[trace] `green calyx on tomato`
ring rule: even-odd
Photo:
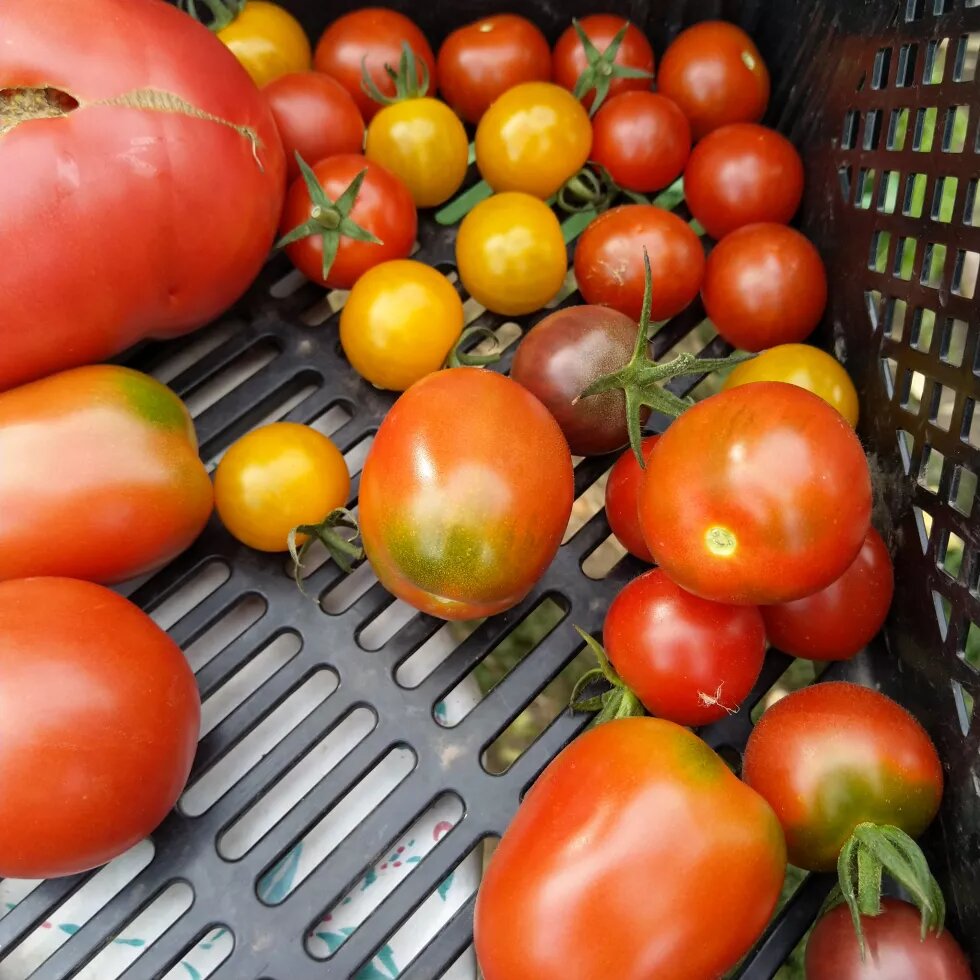
[[[598,666],[581,675],[573,688],[570,698],[570,706],[573,711],[596,712],[591,725],[595,726],[617,719],[645,715],[644,709],[636,694],[622,681],[601,645],[590,635],[576,625],[576,630],[596,658]],[[609,689],[598,695],[586,698],[581,697],[582,691],[590,684],[598,680],[604,680],[610,685]]]
[[[644,296],[634,352],[630,362],[623,368],[599,378],[585,389],[575,401],[611,390],[622,390],[626,400],[627,425],[631,447],[641,468],[646,469],[641,450],[642,438],[640,414],[644,406],[671,417],[677,417],[694,404],[693,399],[678,396],[661,385],[675,377],[705,374],[735,365],[749,359],[755,355],[737,352],[723,358],[699,358],[689,353],[682,353],[666,363],[658,364],[650,358],[648,350],[652,291],[652,276],[649,257],[644,247]]]
[[[294,579],[301,592],[304,591],[302,583],[303,560],[315,541],[319,541],[337,564],[345,573],[351,573],[354,563],[364,557],[364,550],[357,541],[358,526],[354,515],[345,508],[338,508],[330,512],[320,523],[300,525],[291,529],[288,534],[287,543],[288,550],[293,562]],[[347,537],[337,532],[336,528],[343,528],[355,531],[354,537]],[[301,534],[306,539],[297,547],[297,538]]]
[[[366,55],[362,60],[362,69],[361,88],[367,96],[380,105],[390,105],[410,99],[421,98],[427,95],[430,82],[429,72],[424,60],[417,61],[415,53],[407,41],[403,41],[399,63],[396,69],[386,62],[383,69],[395,86],[395,96],[388,96],[382,93],[373,79],[368,68]]]
[[[616,78],[653,78],[652,73],[639,68],[616,63],[615,59],[625,36],[630,26],[629,22],[624,23],[605,50],[600,52],[581,26],[577,19],[573,19],[572,23],[584,50],[588,64],[579,77],[573,91],[574,96],[580,100],[590,92],[595,91],[594,101],[589,111],[590,116],[594,115],[608,95],[611,81]]]
[[[228,26],[238,17],[245,5],[246,0],[201,0],[212,15],[212,20],[208,26],[211,31],[216,33]],[[197,0],[180,0],[179,7],[196,20],[201,21],[197,8]]]
[[[628,190],[618,185],[605,167],[592,161],[590,164],[571,177],[557,192],[556,202],[561,209],[568,213],[594,212],[598,213],[608,209],[618,198],[624,197],[636,204],[651,204],[649,198],[640,193]]]
[[[333,265],[341,236],[378,245],[384,244],[381,239],[359,225],[349,217],[367,172],[367,167],[358,173],[336,201],[330,200],[313,171],[297,151],[296,158],[313,206],[310,212],[310,218],[282,236],[276,244],[277,249],[313,235],[319,235],[322,240],[322,278],[326,280]]]
[[[481,367],[500,361],[501,353],[498,348],[496,335],[490,328],[481,326],[473,326],[464,330],[447,357],[445,364],[445,368],[470,367]],[[473,349],[464,349],[472,338],[478,336],[492,343],[491,348],[479,354]]]

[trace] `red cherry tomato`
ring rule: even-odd
[[[694,139],[699,140],[712,130],[729,123],[758,121],[764,114],[770,94],[769,73],[756,45],[744,31],[732,24],[720,21],[706,21],[694,25],[677,36],[664,53],[658,75],[658,90],[678,103],[690,121]]]
[[[647,248],[652,272],[652,298],[650,314],[653,320],[667,319],[683,310],[698,294],[704,271],[704,252],[700,241],[690,226],[675,214],[651,205],[626,205],[604,212],[588,226],[577,242],[574,260],[575,275],[580,290],[587,303],[610,306],[637,321],[641,316],[644,287],[643,248]]]
[[[719,242],[708,257],[701,292],[706,311],[719,333],[735,347],[749,351],[758,351],[778,345],[803,341],[817,325],[826,306],[827,284],[825,268],[817,250],[801,233],[783,224],[755,224],[738,229]]]
[[[295,153],[312,165],[327,157],[342,154],[359,154],[363,149],[365,126],[357,105],[344,87],[334,79],[322,73],[310,71],[283,75],[266,85],[262,90],[271,110],[285,150],[289,177],[296,178],[300,172]]]
[[[758,679],[766,649],[765,629],[758,607],[729,605],[702,599],[682,590],[660,569],[652,569],[629,583],[616,596],[607,612],[603,632],[604,645],[610,661],[620,677],[651,714],[686,726],[706,725],[737,710]]]
[[[535,25],[525,18],[511,14],[500,14],[487,17],[457,29],[448,36],[439,50],[437,64],[440,91],[444,99],[464,120],[476,124],[494,100],[510,88],[528,81],[549,81],[551,77],[551,50],[545,37]]]
[[[361,88],[364,65],[381,94],[395,96],[395,83],[385,70],[385,64],[397,69],[402,53],[403,42],[408,42],[418,62],[417,73],[421,81],[424,70],[428,71],[430,90],[434,91],[437,84],[436,64],[432,50],[423,33],[408,17],[396,11],[378,7],[370,7],[351,12],[340,17],[328,26],[318,42],[314,55],[314,68],[335,78],[352,96],[366,122],[382,107]]]
[[[620,187],[642,193],[656,191],[672,183],[683,171],[691,150],[691,136],[689,122],[677,105],[663,95],[646,91],[626,91],[604,103],[594,117],[591,159],[605,168]]]
[[[791,142],[775,130],[751,123],[740,123],[722,127],[709,134],[692,151],[685,171],[684,184],[686,200],[692,214],[713,238],[719,239],[742,225],[760,222],[788,223],[798,209],[803,193],[804,170],[801,158]]]
[[[849,659],[861,650],[880,630],[888,614],[894,589],[894,579],[891,559],[884,543],[877,531],[871,528],[858,555],[839,579],[813,595],[782,605],[762,607],[768,639],[778,649],[795,656],[824,661]]]
[[[638,506],[640,488],[644,471],[641,469],[631,448],[623,452],[609,473],[605,491],[605,509],[608,522],[613,533],[627,551],[644,562],[653,564],[653,558],[643,537],[639,521]],[[644,460],[648,459],[659,436],[653,435],[642,439],[641,450]]]

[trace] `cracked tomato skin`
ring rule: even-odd
[[[8,251],[0,271],[0,291],[6,312],[0,330],[0,390],[70,367],[104,359],[146,337],[174,337],[203,325],[237,299],[259,271],[273,242],[284,190],[285,162],[269,106],[232,53],[206,28],[170,5],[149,0],[54,0],[41,6],[29,0],[6,0],[0,7],[0,90],[50,87],[71,96],[79,106],[57,117],[26,119],[0,135],[0,172],[17,193],[7,195],[0,213],[0,237],[19,246]],[[160,110],[160,99],[173,97],[215,119],[201,118],[175,107]],[[125,105],[112,102],[140,90],[145,94]],[[254,142],[240,128],[253,130]]]
[[[558,976],[565,980],[703,980],[723,975],[751,946],[765,926],[779,896],[785,873],[785,846],[777,820],[766,802],[737,778],[706,744],[686,729],[663,719],[630,718],[607,722],[578,736],[544,771],[530,789],[492,857],[476,900],[474,936],[476,951],[485,980],[523,980]]]
[[[364,465],[359,492],[359,522],[366,555],[382,584],[397,596],[426,613],[449,620],[472,619],[498,613],[516,604],[527,594],[554,557],[567,524],[573,497],[573,470],[567,443],[547,408],[516,382],[490,371],[467,367],[442,370],[417,382],[399,398],[382,423]]]

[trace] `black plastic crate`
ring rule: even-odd
[[[179,882],[191,906],[125,970],[124,977],[194,976],[183,955],[222,926],[233,936],[233,950],[210,976],[280,980],[354,976],[460,863],[504,830],[526,786],[589,719],[563,712],[502,775],[484,769],[482,753],[582,648],[571,622],[598,634],[608,602],[641,567],[627,556],[602,579],[590,579],[581,565],[610,535],[601,508],[568,540],[544,578],[520,606],[479,626],[413,688],[398,669],[445,626],[422,615],[378,621],[393,599],[362,570],[351,583],[329,562],[306,581],[312,600],[298,593],[281,559],[249,551],[229,538],[215,518],[189,553],[131,592],[138,604],[161,617],[184,648],[209,642],[218,623],[237,622],[238,636],[211,654],[197,674],[205,702],[251,667],[255,690],[213,725],[202,740],[190,786],[211,773],[260,726],[292,711],[287,734],[197,817],[176,812],[153,836],[153,858],[86,923],[65,933],[33,975],[42,978],[73,976],[109,945],[158,897]],[[974,294],[980,260],[980,90],[976,76],[980,37],[978,0],[787,0],[552,3],[526,0],[514,8],[536,20],[553,40],[574,15],[612,9],[645,28],[659,53],[681,27],[716,16],[739,22],[754,36],[773,74],[770,121],[797,142],[808,170],[801,226],[819,245],[828,267],[832,293],[822,337],[855,378],[861,398],[860,434],[871,459],[877,489],[875,520],[896,557],[897,590],[884,642],[825,676],[849,675],[895,696],[922,720],[939,746],[948,777],[943,809],[924,842],[950,905],[949,924],[980,966],[980,723],[971,723],[974,699],[980,697],[980,526],[973,516],[980,465],[980,327]],[[180,341],[143,347],[125,360],[166,380],[195,408],[203,458],[212,459],[240,434],[269,417],[322,423],[357,461],[393,399],[360,381],[342,358],[335,329],[336,297],[302,280],[280,255],[270,261],[245,298],[220,322]],[[454,826],[327,960],[313,958],[303,944],[308,931],[392,846],[432,801],[449,796],[460,815]],[[261,901],[257,882],[392,749],[409,758],[410,773],[283,902]],[[221,857],[217,840],[256,800],[297,772],[322,739],[356,716],[365,724],[362,740],[239,858]],[[436,718],[441,700],[547,597],[562,620],[454,727]],[[737,975],[770,978],[805,933],[831,882],[811,875],[785,906]],[[0,978],[7,977],[17,948],[95,876],[43,882],[0,918]],[[472,896],[399,976],[429,980],[441,976],[471,943]],[[709,743],[736,755],[750,730],[750,711],[791,663],[774,651],[743,711],[703,731]],[[454,5],[391,3],[415,16],[435,46],[451,28],[500,7],[485,0],[462,0]],[[419,257],[449,272],[455,231],[422,217]],[[314,41],[330,19],[363,3],[287,0]],[[662,328],[653,346],[659,356],[684,343],[705,316],[697,304]],[[582,461],[576,468],[576,494],[581,496],[613,463],[605,458]],[[314,708],[293,711],[295,691],[322,682]],[[291,650],[258,671],[270,643],[288,641]],[[497,329],[513,321],[484,312],[476,322]],[[514,344],[494,369],[507,371]],[[517,319],[524,329],[541,315]]]

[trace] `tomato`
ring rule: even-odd
[[[758,121],[764,114],[770,94],[769,73],[758,49],[749,36],[736,25],[719,21],[703,21],[683,30],[668,47],[662,58],[657,80],[659,91],[676,102],[690,119],[694,139],[699,140],[711,131],[729,123]]]
[[[368,381],[381,388],[403,391],[426,375],[440,369],[461,335],[464,319],[462,303],[456,291],[445,276],[425,264],[410,260],[399,260],[381,264],[368,271],[354,286],[340,316],[340,339],[345,353],[355,370]]]
[[[0,239],[24,245],[7,251],[0,272],[4,312],[0,356],[0,390],[73,366],[103,360],[146,337],[175,337],[212,320],[242,294],[267,258],[281,208],[285,168],[280,142],[268,106],[237,61],[210,31],[170,5],[149,0],[53,0],[42,7],[31,0],[4,0],[0,7],[0,172],[17,193],[0,208]]]
[[[359,110],[347,91],[331,77],[317,72],[305,71],[283,75],[267,85],[263,92],[275,120],[285,151],[289,177],[294,180],[300,173],[296,153],[312,165],[330,156],[360,153],[363,148],[365,129]]]
[[[225,18],[212,25],[219,39],[230,49],[258,86],[262,86],[286,74],[310,70],[312,57],[311,46],[301,24],[281,6],[264,0],[246,0],[237,10],[235,1],[223,0],[229,9],[230,20],[223,26],[219,26]]]
[[[797,230],[779,224],[757,224],[743,227],[725,237],[711,252],[706,263],[701,293],[707,314],[721,336],[734,346],[743,350],[756,351],[777,345],[802,341],[814,330],[824,312],[827,298],[826,271],[817,249]]]
[[[546,406],[558,422],[573,454],[583,456],[603,454],[622,448],[628,441],[625,397],[621,390],[606,392],[576,401],[581,393],[601,376],[620,369],[630,361],[637,338],[637,323],[621,313],[600,306],[574,306],[556,310],[541,320],[521,341],[512,364],[511,377],[530,391]]]
[[[803,192],[804,170],[801,158],[791,142],[775,130],[751,123],[739,123],[722,127],[707,135],[691,152],[684,177],[685,198],[692,214],[712,237],[719,239],[743,225],[760,222],[789,223],[799,207]]]
[[[281,220],[281,231],[288,240],[295,229],[305,229],[307,234],[286,244],[286,252],[293,264],[309,278],[328,287],[349,289],[365,271],[383,262],[407,257],[414,247],[417,230],[417,216],[411,193],[402,181],[382,166],[359,155],[352,154],[329,157],[311,168],[327,200],[336,203],[361,172],[365,174],[348,217],[357,226],[381,241],[371,241],[351,237],[342,226],[338,229],[339,218],[334,207],[324,207],[312,198],[309,185],[302,177],[295,179],[288,192]],[[324,244],[332,239],[337,241],[335,257],[324,276]]]
[[[0,394],[0,576],[0,580],[38,575],[60,575],[113,583],[157,569],[183,551],[203,529],[214,505],[210,479],[197,454],[197,440],[189,413],[174,392],[148,376],[123,367],[102,365],[73,369]]]
[[[365,69],[373,82],[385,96],[395,95],[395,85],[385,70],[385,64],[396,68],[401,56],[403,43],[407,43],[415,54],[419,81],[426,77],[434,90],[437,83],[435,59],[431,48],[423,33],[408,17],[396,11],[379,7],[369,7],[344,14],[329,25],[320,38],[314,54],[314,64],[316,69],[337,79],[352,96],[366,121],[370,121],[381,106],[364,91],[361,84]]]
[[[498,14],[477,20],[450,33],[440,47],[437,62],[440,90],[445,101],[467,122],[477,123],[490,105],[507,90],[525,82],[548,81],[551,76],[551,52],[547,40],[538,28],[527,19],[513,14]]]
[[[631,554],[643,561],[652,564],[653,560],[640,528],[638,508],[640,488],[644,471],[640,469],[634,453],[630,447],[621,455],[609,472],[605,490],[605,511],[610,528],[622,546]],[[645,462],[648,458],[660,436],[654,435],[643,438],[641,451]]]
[[[841,416],[818,397],[791,384],[761,382],[722,392],[696,404],[673,422],[652,450],[640,493],[639,511],[642,533],[656,562],[683,588],[715,601],[757,605],[781,603],[806,596],[830,584],[846,570],[860,550],[870,524],[871,486],[867,463],[859,440]]]
[[[553,54],[553,75],[555,83],[573,92],[584,74],[594,62],[596,68],[586,80],[587,89],[582,95],[583,104],[588,108],[593,106],[597,99],[601,106],[604,99],[631,90],[650,90],[654,69],[654,56],[650,43],[638,28],[621,17],[610,14],[593,14],[583,18],[565,30],[556,43]],[[599,55],[607,51],[620,31],[626,29],[611,63],[591,57],[579,34],[579,29],[583,32]]]
[[[360,483],[359,518],[365,552],[382,584],[398,597],[426,613],[448,620],[479,618],[500,612],[518,603],[536,583],[556,553],[569,518],[573,496],[573,472],[568,447],[554,419],[534,397],[514,381],[490,371],[467,367],[441,371],[420,380],[399,398],[382,423],[366,459]]]
[[[852,427],[856,427],[859,408],[857,392],[845,369],[835,358],[820,349],[802,344],[783,344],[764,351],[754,358],[736,366],[723,382],[725,389],[759,381],[780,381],[794,384],[817,395],[837,410]]]
[[[813,660],[841,660],[851,658],[867,645],[881,628],[888,614],[894,589],[892,562],[886,546],[877,531],[870,528],[858,556],[839,578],[818,592],[786,604],[763,607],[762,612],[769,641],[785,653]]]
[[[0,810],[0,876],[38,879],[76,874],[112,860],[152,832],[176,803],[190,772],[200,728],[200,701],[193,674],[178,646],[141,610],[124,598],[99,585],[68,578],[40,577],[0,582]]]
[[[785,870],[785,849],[778,824],[766,803],[740,781],[714,752],[691,732],[661,718],[625,718],[600,725],[579,736],[555,758],[533,784],[490,860],[475,905],[474,944],[485,980],[561,977],[565,980],[688,980],[722,976],[751,946],[765,926],[779,896]]]
[[[562,87],[546,82],[526,82],[504,92],[483,115],[477,128],[475,140],[476,163],[483,179],[496,191],[519,191],[544,199],[556,193],[586,162],[591,147],[592,131],[587,114],[580,103]]]
[[[805,967],[807,980],[900,980],[904,978],[924,980],[972,980],[973,975],[966,955],[947,930],[941,934],[931,931],[922,938],[919,912],[911,904],[892,898],[883,898],[882,913],[876,916],[863,916],[861,921],[866,951],[863,956],[854,931],[847,906],[842,904],[833,908],[819,919],[807,941]]]
[[[702,599],[678,587],[662,570],[654,568],[628,583],[617,595],[607,611],[603,632],[606,653],[619,676],[651,714],[684,725],[701,726],[735,712],[753,687],[761,671],[766,647],[766,635],[758,607],[729,605]]]
[[[593,119],[593,141],[591,159],[605,168],[619,187],[642,193],[656,191],[672,183],[683,171],[691,151],[691,136],[689,123],[677,105],[668,98],[652,92],[627,91],[604,103]]]
[[[675,214],[651,205],[632,204],[611,209],[596,218],[579,238],[574,255],[575,274],[580,290],[587,303],[611,306],[635,320],[641,315],[644,286],[643,248],[647,249],[652,273],[651,319],[667,319],[682,311],[696,296],[701,285],[705,264],[703,248],[694,231]]]
[[[507,315],[522,315],[539,309],[557,294],[564,281],[567,270],[567,252],[560,225],[554,213],[538,199],[522,193],[505,193],[495,195],[479,203],[464,218],[459,228],[455,245],[456,266],[463,286],[475,300],[491,311]]]
[[[234,443],[219,462],[214,479],[215,502],[219,516],[230,534],[248,547],[267,552],[286,552],[289,532],[298,526],[318,524],[333,511],[345,507],[350,491],[350,479],[345,460],[335,445],[317,430],[298,423],[276,422],[252,430]]]

